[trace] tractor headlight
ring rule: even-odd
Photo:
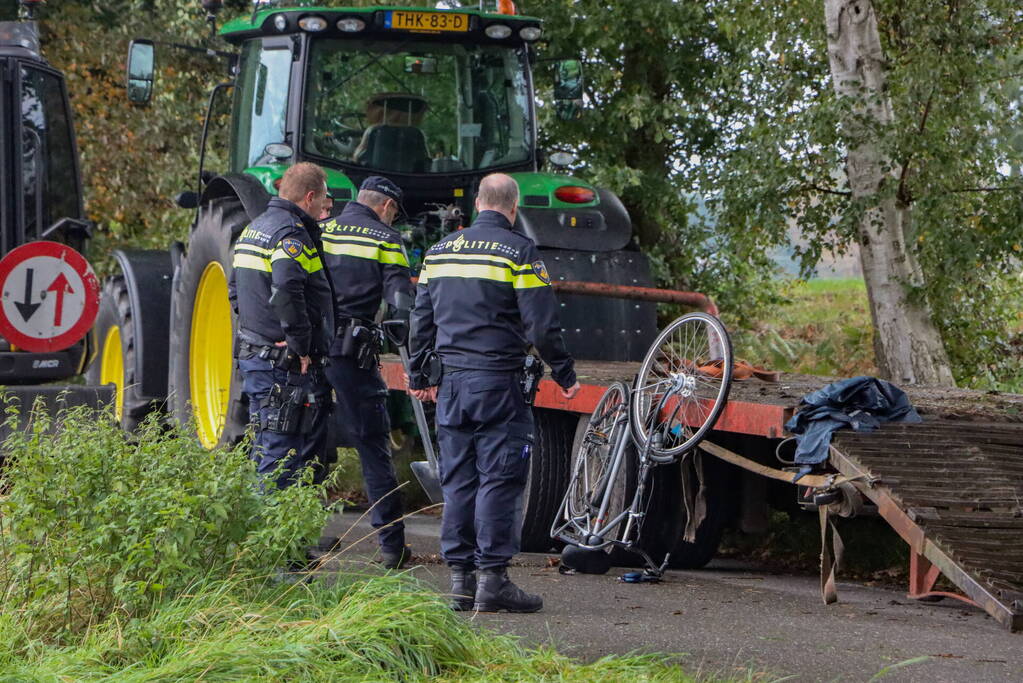
[[[287,30],[288,24],[286,16],[282,14],[274,15],[273,23],[274,27],[279,32],[283,32]]]
[[[300,28],[308,32],[319,32],[324,30],[327,28],[328,24],[327,20],[319,16],[307,16],[300,19],[298,23]]]
[[[365,29],[366,25],[364,20],[357,18],[350,17],[338,20],[337,25],[338,30],[345,32],[351,32],[349,33],[359,32]]]
[[[531,26],[523,27],[519,32],[519,36],[526,42],[533,42],[537,40],[541,37],[542,31],[541,27]]]
[[[509,26],[502,24],[491,24],[485,28],[485,35],[491,39],[500,40],[508,38],[512,34],[512,30]]]

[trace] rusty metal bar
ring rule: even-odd
[[[552,284],[556,291],[567,294],[574,294],[586,296],[605,297],[647,301],[659,303],[675,303],[693,307],[716,316],[720,313],[715,303],[707,296],[701,293],[655,288],[592,282],[570,281],[554,281]]]
[[[1023,630],[1023,613],[1018,612],[1006,605],[986,587],[967,573],[943,550],[926,537],[926,531],[912,520],[891,497],[886,489],[868,480],[866,483],[857,481],[853,484],[877,506],[879,513],[889,524],[910,546],[911,552],[920,555],[932,564],[971,599],[1001,624],[1012,631]],[[866,474],[856,463],[832,445],[830,452],[830,462],[841,474],[850,479],[855,479]]]

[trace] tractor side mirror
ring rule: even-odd
[[[134,39],[129,45],[126,88],[129,101],[137,105],[145,105],[150,101],[153,90],[155,66],[155,47],[152,41],[143,39]]]
[[[577,59],[569,59],[556,62],[554,95],[556,112],[559,118],[563,120],[572,120],[580,117],[583,109],[583,101],[584,83],[582,61]]]
[[[382,327],[385,335],[392,344],[397,347],[401,347],[407,345],[409,334],[409,321],[398,319],[393,320],[386,320],[382,322]]]

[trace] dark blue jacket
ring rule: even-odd
[[[435,350],[445,368],[489,370],[520,370],[529,345],[533,345],[551,368],[554,380],[565,389],[575,383],[574,363],[565,346],[558,317],[558,303],[546,268],[534,243],[527,237],[515,231],[502,213],[483,210],[471,227],[448,235],[427,251],[419,278],[416,301],[411,320],[412,328],[410,386],[417,389],[426,388],[425,366],[429,353]]]
[[[242,340],[255,345],[271,345],[285,340],[289,349],[297,355],[325,356],[334,333],[333,297],[316,240],[319,230],[316,222],[292,202],[275,196],[270,201],[265,212],[259,216],[244,230],[234,246],[233,267],[229,280],[229,297],[233,309],[238,316],[239,335]]]
[[[393,309],[389,317],[408,317],[414,298],[414,288],[410,279],[409,264],[403,249],[399,233],[382,222],[372,209],[355,201],[350,201],[340,215],[321,223],[325,265],[332,283],[336,304],[335,311],[338,318],[356,318],[373,321],[383,299]],[[332,352],[339,352],[340,340],[336,340]]]
[[[860,432],[876,431],[882,422],[909,422],[914,423],[922,421],[903,391],[889,382],[868,376],[860,376],[835,382],[802,397],[797,414],[786,423],[785,428],[796,436],[797,446],[795,461],[800,464],[815,464],[823,462],[828,458],[832,434],[836,430],[847,427]]]

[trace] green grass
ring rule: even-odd
[[[281,583],[276,568],[302,555],[304,547],[319,535],[325,517],[320,488],[309,485],[264,492],[244,446],[206,451],[187,430],[168,430],[150,420],[132,438],[124,436],[109,412],[97,414],[80,407],[51,417],[35,413],[30,427],[16,431],[0,445],[0,605],[0,681],[252,681],[406,681],[433,680],[542,681],[698,681],[679,665],[680,655],[611,656],[589,664],[572,660],[550,649],[526,649],[513,638],[476,628],[468,618],[447,608],[444,597],[407,575],[322,574],[310,583]],[[10,404],[6,407],[12,427],[20,412]]]
[[[149,614],[131,619],[112,618],[90,628],[72,644],[56,646],[29,636],[29,628],[15,611],[0,615],[0,680],[228,681],[251,680],[330,681],[443,680],[534,681],[696,681],[677,664],[677,656],[620,656],[583,664],[546,649],[527,650],[513,638],[478,629],[443,605],[443,598],[405,575],[366,577],[346,575],[330,586],[322,580],[291,586],[272,586],[232,579],[205,583],[157,606]]]
[[[826,376],[877,375],[873,357],[872,338],[873,331],[865,285],[861,279],[819,279],[808,281],[795,280],[786,284],[783,292],[788,302],[773,307],[757,321],[740,321],[734,326],[733,341],[736,357],[776,370]]]

